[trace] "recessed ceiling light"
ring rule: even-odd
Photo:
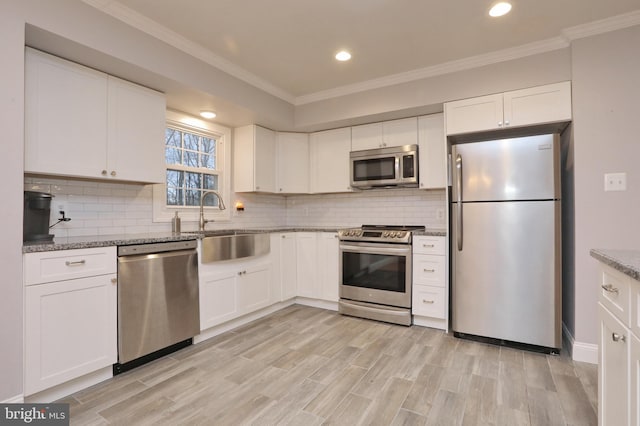
[[[489,15],[493,17],[497,17],[502,16],[506,14],[510,11],[512,7],[510,3],[506,2],[500,2],[492,6],[489,12]]]
[[[207,119],[212,119],[216,117],[216,113],[211,111],[205,110],[204,110],[200,112],[200,116]]]
[[[345,51],[339,51],[335,56],[335,58],[339,61],[347,61],[351,59],[351,55],[349,52]]]

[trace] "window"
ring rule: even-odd
[[[202,193],[207,190],[216,190],[227,204],[231,193],[230,182],[230,157],[229,152],[231,137],[231,129],[175,111],[167,110],[167,120],[164,143],[165,153],[166,183],[153,186],[153,212],[154,222],[169,222],[177,210],[183,221],[197,222],[199,217],[199,206]],[[218,198],[214,196],[205,197],[206,218],[224,222],[231,219],[230,209],[218,210]]]
[[[218,190],[219,174],[217,167],[217,142],[215,138],[169,126],[165,133],[165,160],[167,165],[166,180],[166,206],[199,206],[203,190]],[[206,197],[205,206],[218,206],[218,201],[217,197]]]

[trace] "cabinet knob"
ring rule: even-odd
[[[506,125],[504,126],[508,126],[510,123],[510,121],[509,120],[505,120],[504,124]]]
[[[107,170],[102,170],[101,174],[104,176],[108,175],[107,174]]]
[[[503,123],[504,122],[500,121],[498,123],[498,127],[502,127]]]
[[[626,336],[613,332],[612,335],[612,340],[615,342],[626,342]]]
[[[281,238],[284,239],[287,237],[284,235],[282,235]]]
[[[111,173],[111,176],[116,176],[116,171],[111,171],[110,175]]]
[[[423,303],[430,304],[432,304],[436,302],[433,300],[429,300],[423,299],[423,301],[422,299]]]
[[[111,282],[113,285],[117,284],[117,278],[113,278],[112,277]]]
[[[619,290],[611,284],[606,284],[608,285],[601,285],[601,288],[610,293],[619,293]]]
[[[258,186],[256,186],[256,190],[259,190],[261,188]]]
[[[281,192],[284,190],[281,188],[279,188],[279,191]]]

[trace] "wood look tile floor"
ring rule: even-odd
[[[404,327],[344,316],[330,311],[297,305],[293,305],[271,315],[118,376],[60,400],[70,404],[71,424],[84,425],[120,424],[126,425],[416,425],[597,425],[597,366],[572,361],[567,355],[549,356],[458,339],[441,331],[416,326]]]

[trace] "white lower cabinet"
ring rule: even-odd
[[[412,264],[413,276],[412,299],[412,312],[415,324],[448,330],[448,289],[446,247],[445,237],[435,236],[415,236],[413,240],[413,251]]]
[[[338,302],[339,298],[339,242],[337,233],[333,232],[320,232],[317,238],[317,258],[316,267],[320,293],[317,295],[320,299],[333,302]]]
[[[296,268],[297,296],[312,298],[318,298],[319,294],[317,275],[317,256],[316,233],[310,232],[298,232],[296,235]]]
[[[230,320],[265,307],[273,303],[271,295],[272,281],[271,260],[269,255],[251,258],[199,264],[200,318],[200,326],[202,331]]]
[[[25,319],[24,326],[25,342],[24,395],[29,396],[117,363],[117,300],[116,255],[115,246],[97,249],[75,250],[24,254],[25,278]],[[52,270],[56,271],[57,281],[41,282]],[[99,259],[98,264],[90,259]]]
[[[282,301],[294,298],[297,294],[297,256],[296,233],[291,232],[280,234],[280,244],[279,248],[280,256],[280,275],[279,279],[281,287]]]
[[[634,324],[637,324],[640,282],[602,263],[600,269],[598,310],[599,316],[598,393],[598,420],[600,426],[617,425],[639,425],[640,419],[638,412],[640,408],[639,378],[640,372],[640,342]]]

